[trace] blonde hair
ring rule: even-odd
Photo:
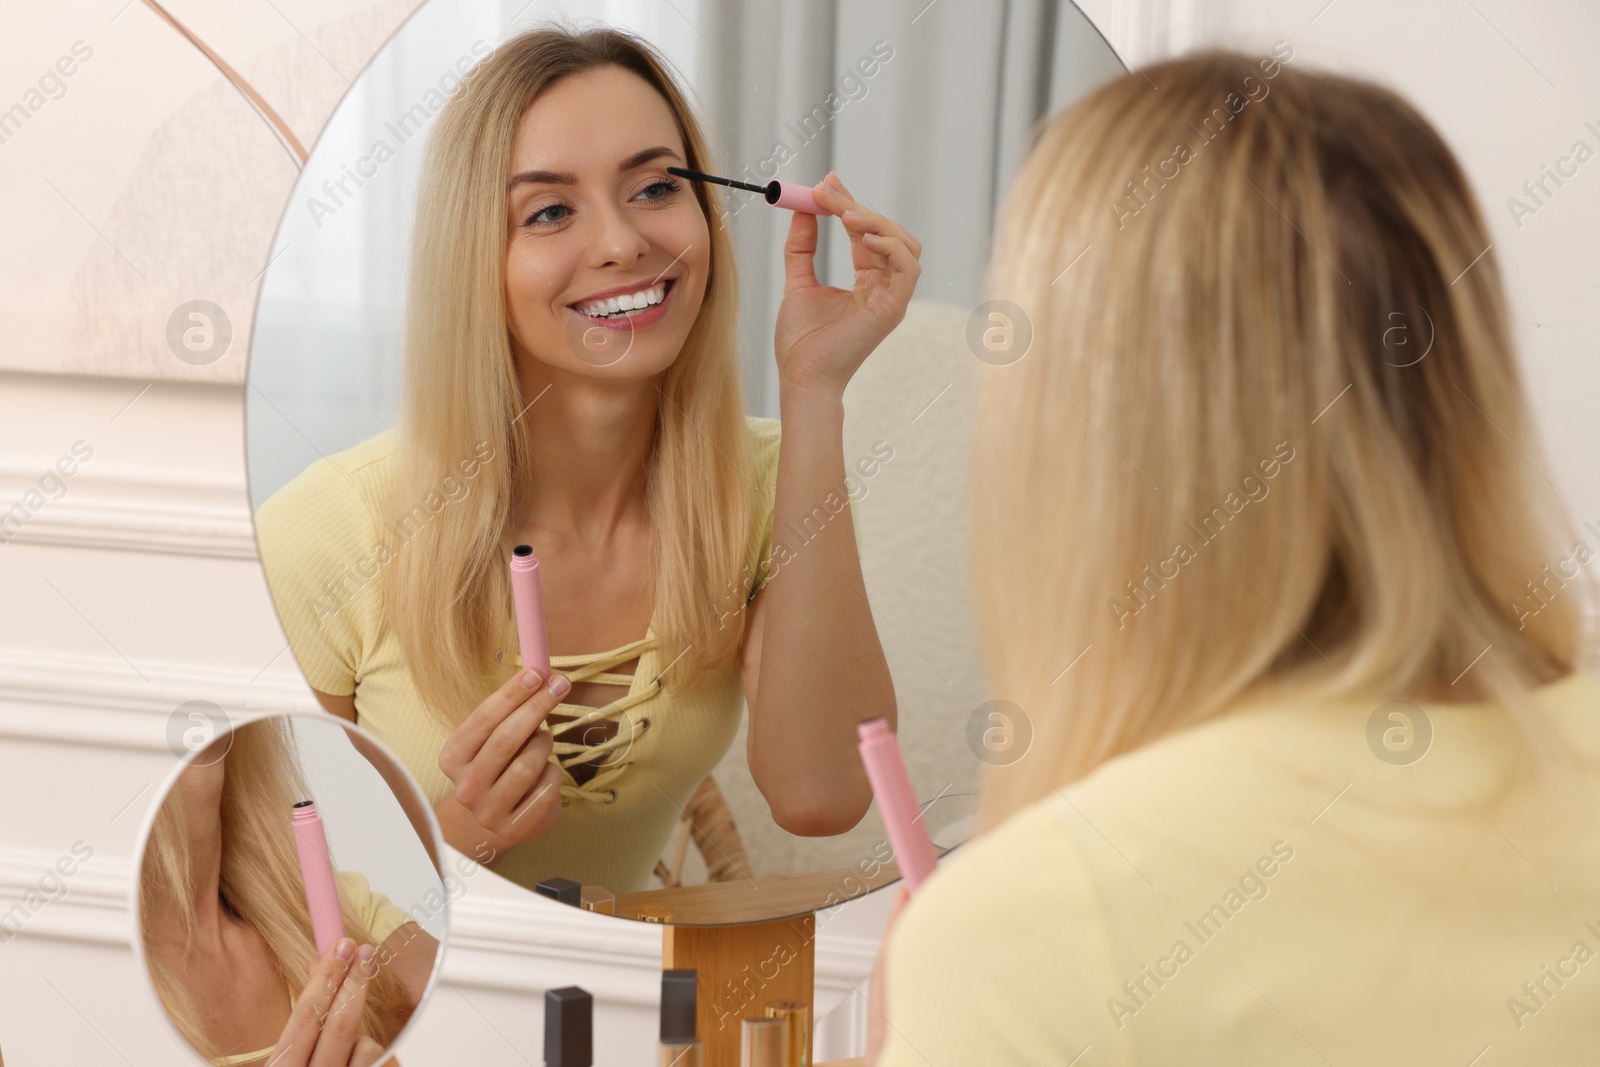
[[[520,117],[540,93],[568,75],[613,65],[638,75],[660,93],[676,117],[690,168],[709,169],[711,152],[694,114],[663,60],[638,38],[606,28],[577,32],[549,28],[530,31],[506,41],[480,64],[440,112],[423,161],[405,326],[406,382],[400,422],[402,442],[386,516],[402,527],[485,441],[500,460],[483,463],[471,497],[428,514],[387,569],[384,602],[417,688],[439,722],[454,729],[512,670],[500,654],[515,648],[507,564],[517,511],[535,471],[528,427],[540,414],[521,394],[509,340],[504,291],[506,201],[513,136]],[[691,687],[736,655],[743,630],[745,600],[727,613],[711,593],[740,580],[755,520],[751,452],[737,358],[737,288],[732,248],[717,190],[694,182],[694,192],[711,228],[710,270],[703,304],[680,353],[658,386],[663,396],[647,470],[647,505],[653,521],[652,627],[669,659],[686,648],[663,685]]]
[[[194,758],[214,762],[225,751],[224,782],[220,802],[222,848],[219,889],[224,907],[260,934],[291,997],[297,1000],[307,981],[308,966],[318,958],[290,820],[291,805],[310,796],[296,760],[292,725],[286,716],[251,721],[218,738]],[[190,854],[182,791],[176,784],[161,802],[139,872],[140,915],[146,962],[158,997],[181,1034],[202,1054],[213,1059],[237,1050],[220,1050],[209,1037],[193,999],[173,965],[150,951],[154,915],[158,908],[177,907],[188,944],[192,943],[196,920],[191,884],[194,859]],[[381,967],[368,983],[361,1031],[388,1048],[414,1010],[406,989],[391,968]],[[341,911],[346,934],[361,944],[373,944],[373,934],[341,893]],[[193,763],[182,774],[197,773]]]
[[[1031,318],[1033,345],[1018,362],[985,370],[974,461],[972,554],[982,639],[994,684],[1030,716],[1033,748],[1011,767],[989,769],[981,825],[985,828],[1115,756],[1251,698],[1494,697],[1528,717],[1530,689],[1574,670],[1583,636],[1576,592],[1529,614],[1517,606],[1545,565],[1571,550],[1570,526],[1542,466],[1516,365],[1496,261],[1462,170],[1434,129],[1400,97],[1372,84],[1231,53],[1202,53],[1111,82],[1046,125],[1007,199],[988,286]]]

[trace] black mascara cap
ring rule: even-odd
[[[534,887],[537,893],[565,904],[581,906],[581,883],[563,877],[553,877],[539,883]]]
[[[544,1058],[546,1067],[592,1067],[592,1017],[593,1003],[591,994],[579,987],[573,986],[546,991],[544,1001]]]

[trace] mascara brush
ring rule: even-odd
[[[817,203],[814,189],[810,186],[775,179],[763,185],[739,181],[685,168],[670,166],[665,169],[671,174],[695,181],[714,183],[737,189],[762,194],[768,204],[779,207],[815,215],[830,214]]]

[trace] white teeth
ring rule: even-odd
[[[651,288],[587,303],[577,306],[580,312],[591,317],[604,317],[624,314],[656,305],[664,300],[666,285],[662,284]]]

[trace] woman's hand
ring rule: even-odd
[[[369,1067],[383,1058],[384,1048],[360,1030],[366,1000],[367,984],[379,969],[372,946],[357,946],[350,938],[343,938],[313,967],[307,983],[275,1045],[270,1061],[273,1067]]]
[[[876,1063],[886,1038],[889,1025],[887,1014],[886,962],[891,936],[897,921],[909,899],[909,894],[903,887],[898,890],[897,899],[885,929],[880,945],[880,950],[869,979],[868,1004],[873,1009],[868,1018],[867,1048],[863,1063],[868,1067],[872,1067]]]
[[[859,207],[833,172],[815,187],[818,203],[829,213],[839,216],[850,238],[855,280],[851,290],[819,285],[814,267],[819,225],[818,216],[795,211],[784,250],[786,279],[785,292],[776,320],[775,349],[781,384],[823,388],[840,393],[865,358],[903,318],[920,272],[921,243],[890,219]]]
[[[544,720],[572,687],[566,677],[556,674],[548,684],[536,670],[523,669],[482,702],[451,736],[440,751],[439,766],[453,784],[453,791],[434,807],[448,842],[454,847],[483,861],[485,845],[497,857],[518,843],[544,836],[552,829],[560,813],[562,776],[559,766],[550,759],[554,739]]]

